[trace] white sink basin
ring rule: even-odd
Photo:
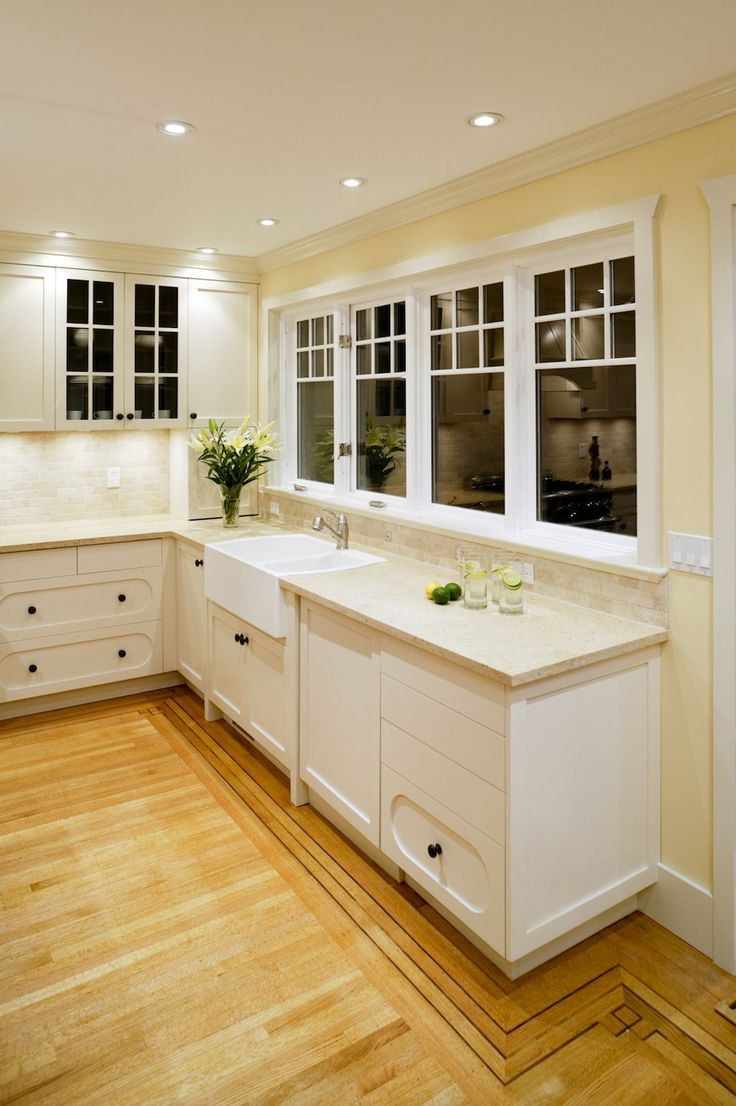
[[[285,598],[279,583],[281,577],[291,574],[340,571],[382,562],[382,558],[351,549],[338,551],[331,542],[301,534],[286,534],[268,537],[237,539],[207,546],[205,553],[205,591],[207,598],[254,626],[275,637],[285,637],[287,633]]]

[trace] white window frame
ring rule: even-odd
[[[296,478],[296,425],[294,364],[287,332],[294,319],[334,311],[336,335],[349,333],[350,312],[365,304],[405,298],[407,318],[407,499],[380,495],[385,504],[382,515],[444,531],[604,561],[660,567],[659,430],[655,248],[657,195],[599,211],[594,211],[393,266],[360,277],[348,277],[263,301],[264,366],[268,364],[275,321],[281,320],[280,410],[269,409],[269,418],[278,417],[287,448],[283,463],[280,490],[293,491],[297,483],[305,496],[373,516],[379,512],[368,504],[375,494],[351,489],[352,458],[336,459],[335,485],[311,485]],[[637,341],[637,538],[541,522],[536,519],[536,410],[534,348],[533,271],[569,267],[602,259],[613,250],[619,256],[633,254],[635,262]],[[506,514],[498,515],[431,503],[431,380],[429,368],[429,303],[432,292],[490,282],[504,280]],[[335,391],[337,415],[335,441],[353,441],[346,423],[353,410],[350,350],[335,350]]]

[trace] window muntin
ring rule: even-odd
[[[537,446],[537,517],[538,521],[632,536],[637,534],[636,420],[636,339],[634,259],[628,255],[536,274],[534,284],[534,328]]]
[[[432,294],[430,299],[430,370],[432,397],[432,503],[500,514],[505,510],[504,289],[501,281]]]
[[[356,489],[406,497],[407,395],[406,300],[400,299],[363,306],[354,310],[353,376],[355,393],[355,424],[357,445],[356,464]]]
[[[297,319],[295,327],[296,341],[297,437],[297,475],[299,479],[328,484],[334,483],[334,407],[335,325],[333,313]]]

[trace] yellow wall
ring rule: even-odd
[[[263,275],[261,290],[263,299],[349,275],[359,275],[397,262],[574,214],[661,192],[659,222],[663,540],[667,529],[706,534],[711,533],[711,426],[709,228],[708,208],[698,186],[702,181],[736,171],[736,115],[441,214]],[[663,654],[663,753],[662,858],[665,863],[704,886],[711,887],[711,581],[676,573],[670,579],[672,637]]]

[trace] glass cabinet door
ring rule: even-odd
[[[99,272],[62,270],[58,272],[57,317],[58,367],[57,424],[69,429],[108,429],[118,427],[123,419],[121,377],[122,372],[123,308],[124,284],[121,276]]]
[[[174,279],[138,277],[128,276],[126,285],[129,353],[127,359],[126,420],[142,427],[154,425],[169,426],[186,425],[186,337],[185,330],[186,308],[186,282]]]

